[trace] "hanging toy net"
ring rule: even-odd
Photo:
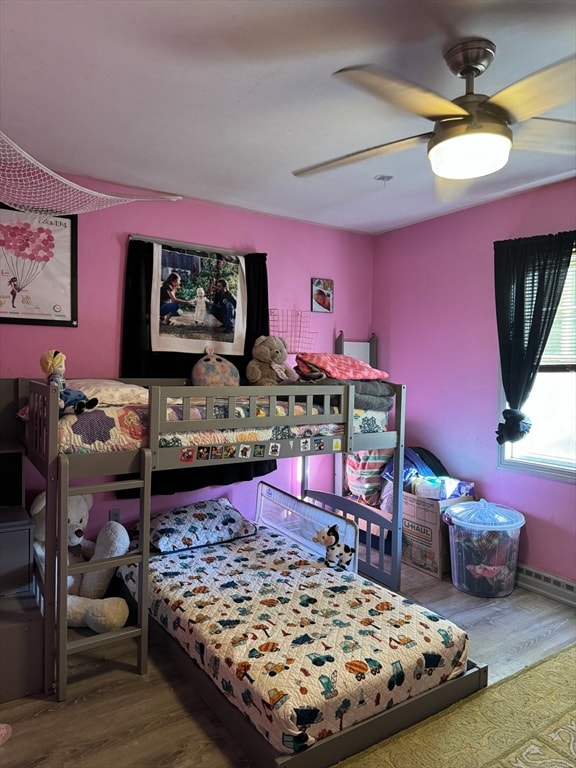
[[[116,196],[93,191],[71,182],[48,169],[31,157],[0,130],[0,202],[19,211],[55,215],[70,215],[90,212],[125,203],[149,201],[173,201],[182,199],[181,196],[166,195],[146,196]]]

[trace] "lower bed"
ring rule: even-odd
[[[348,570],[327,568],[323,549],[314,548],[311,532],[317,525],[346,524],[328,512],[299,501],[262,483],[260,492],[285,505],[282,517],[288,529],[262,524],[272,519],[260,513],[256,532],[246,520],[238,526],[229,518],[228,540],[217,543],[197,531],[204,520],[213,527],[214,517],[231,510],[195,505],[179,510],[179,519],[163,521],[172,549],[183,539],[175,529],[188,531],[187,542],[197,548],[154,556],[150,563],[149,595],[151,615],[218,692],[263,737],[271,752],[260,764],[283,764],[291,755],[297,765],[328,766],[350,754],[387,736],[385,727],[373,729],[375,721],[403,704],[415,708],[411,716],[421,720],[417,700],[437,689],[436,710],[486,684],[486,677],[468,659],[468,634],[443,617]],[[130,593],[136,594],[137,566],[123,566],[119,572]],[[321,748],[350,729],[351,740],[327,751]],[[372,737],[358,741],[357,723],[372,723]],[[450,692],[451,684],[469,675],[476,669],[475,679]]]

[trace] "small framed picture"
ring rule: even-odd
[[[334,289],[334,282],[332,279],[320,278],[312,278],[311,283],[311,307],[313,312],[333,313]]]

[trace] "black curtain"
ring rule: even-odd
[[[503,388],[509,407],[503,411],[504,422],[498,425],[497,440],[499,444],[518,441],[530,430],[531,421],[521,410],[531,391],[561,297],[575,241],[575,231],[550,235],[494,242],[494,261],[496,312]]]
[[[150,308],[153,267],[153,242],[130,239],[128,247],[125,282],[121,358],[121,377],[132,378],[166,378],[181,377],[190,380],[192,366],[203,356],[171,352],[153,352],[151,348],[150,322],[151,318]],[[157,495],[188,491],[214,485],[224,485],[260,477],[276,469],[276,462],[272,460],[225,465],[171,470],[152,473],[152,494]],[[238,369],[243,381],[247,364],[251,360],[254,341],[261,335],[269,335],[268,283],[267,278],[266,253],[244,254],[247,292],[246,333],[244,352],[242,356],[226,356]],[[133,493],[127,491],[126,496],[134,497]]]

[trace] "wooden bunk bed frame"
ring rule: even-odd
[[[149,387],[150,428],[148,446],[135,451],[67,455],[58,453],[58,395],[45,382],[17,379],[17,408],[29,404],[26,453],[46,481],[46,569],[37,585],[45,620],[44,680],[46,694],[55,693],[59,701],[67,698],[67,657],[71,654],[131,637],[137,638],[137,668],[140,675],[147,672],[147,642],[149,629],[158,644],[165,647],[201,695],[230,728],[258,766],[288,766],[302,768],[328,766],[444,708],[487,685],[487,668],[469,661],[467,670],[461,677],[318,743],[313,748],[294,755],[278,755],[216,688],[208,676],[191,661],[161,628],[148,623],[147,592],[151,483],[151,472],[191,466],[183,462],[178,448],[160,446],[159,437],[164,432],[257,427],[292,424],[338,423],[343,430],[339,440],[332,441],[330,453],[357,451],[374,447],[391,447],[397,452],[395,466],[399,474],[403,465],[405,405],[405,386],[394,384],[395,404],[388,433],[353,433],[353,386],[303,385],[292,387],[188,387],[183,380],[167,379],[148,380],[122,379],[117,380]],[[118,558],[67,568],[66,526],[69,498],[76,494],[105,492],[133,488],[140,489],[139,529],[143,533],[138,551]],[[130,563],[139,562],[137,624],[112,633],[71,638],[66,622],[67,575]],[[358,571],[398,591],[401,554],[401,486],[400,473],[395,482],[393,523],[371,517],[370,509],[348,502],[344,511],[392,531],[392,575],[387,583],[376,565],[359,557]],[[164,415],[170,398],[181,398],[185,414],[191,398],[206,397],[207,412],[211,412],[215,398],[229,398],[229,419],[167,421]],[[258,398],[270,398],[270,413],[274,414],[276,400],[289,403],[288,416],[260,416],[256,414]],[[302,456],[298,441],[282,440],[280,458]],[[324,404],[323,415],[296,416],[295,406],[305,401],[309,415],[319,397]],[[249,418],[235,417],[235,398],[250,398]],[[324,495],[316,500],[338,509],[338,496]],[[239,460],[222,458],[220,464]],[[329,406],[337,401],[337,414]]]

